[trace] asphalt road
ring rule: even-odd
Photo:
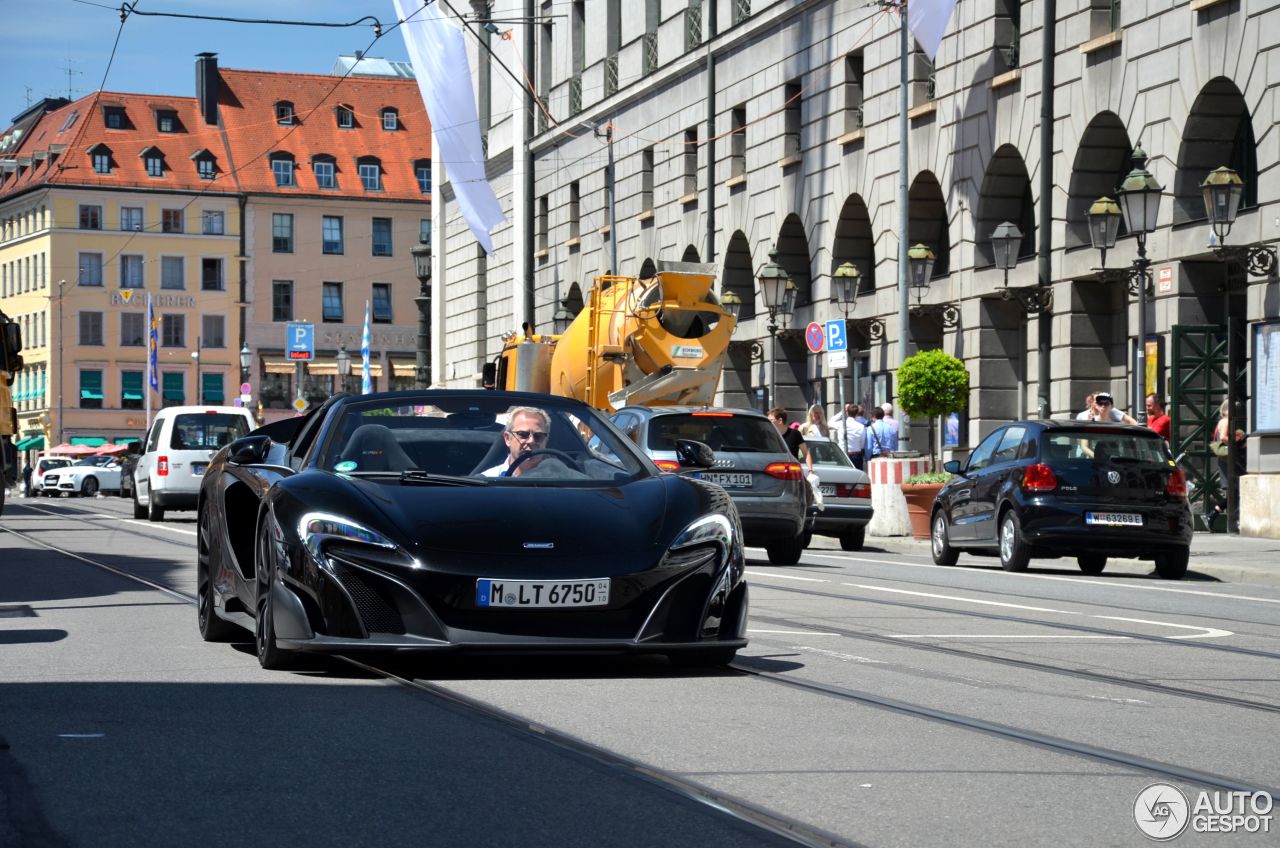
[[[315,663],[300,673],[262,672],[247,644],[205,645],[194,628],[194,515],[180,512],[159,526],[132,519],[123,500],[13,501],[0,528],[0,845],[645,845],[853,844],[883,846],[1146,845],[1134,819],[1135,797],[1150,784],[1167,781],[1194,803],[1201,790],[1280,792],[1280,674],[1280,586],[1208,581],[1170,583],[1131,571],[1086,577],[1066,561],[1036,562],[1026,574],[1005,574],[990,560],[963,558],[961,568],[935,568],[917,554],[810,551],[798,567],[771,567],[758,550],[752,558],[751,644],[731,671],[688,673],[655,658],[481,658]],[[1177,845],[1272,845],[1280,824],[1272,814],[1269,834],[1183,833]]]

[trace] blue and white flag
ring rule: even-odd
[[[908,7],[907,13],[908,27],[931,62],[934,62],[946,28],[953,13],[957,0],[913,0]]]
[[[366,300],[366,309],[364,319],[361,347],[362,365],[362,394],[370,394],[372,390],[370,362],[370,313],[369,302]]]
[[[491,231],[506,220],[500,204],[486,178],[485,156],[481,140],[465,42],[462,32],[447,19],[447,11],[438,3],[422,8],[405,0],[394,0],[396,14],[403,23],[400,28],[440,151],[436,154],[448,163],[449,180],[460,209],[474,236],[489,255],[493,253]]]

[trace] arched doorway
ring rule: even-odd
[[[913,181],[909,191],[909,202],[908,241],[910,245],[921,243],[932,249],[936,257],[931,278],[946,276],[950,270],[950,246],[949,224],[944,196],[937,178],[930,171],[922,171]]]
[[[695,246],[689,244],[686,248],[682,257],[682,261],[696,263],[701,261],[699,252]]]
[[[1207,83],[1195,100],[1183,130],[1174,185],[1173,224],[1206,219],[1206,213],[1200,184],[1211,171],[1223,165],[1233,168],[1243,180],[1245,189],[1240,202],[1240,210],[1257,207],[1258,166],[1255,140],[1250,113],[1241,92],[1230,79],[1219,77]]]
[[[988,165],[979,197],[975,234],[976,267],[992,266],[995,262],[991,234],[999,224],[1006,221],[1015,224],[1023,234],[1019,249],[1018,258],[1034,257],[1036,245],[1034,207],[1030,181],[1024,161],[1016,147],[1006,144],[997,149]]]
[[[1124,125],[1114,112],[1101,112],[1092,119],[1081,137],[1073,166],[1068,194],[1065,242],[1067,248],[1090,246],[1088,211],[1092,204],[1102,197],[1116,198],[1116,191],[1130,168],[1131,143]]]
[[[656,276],[656,265],[651,258],[646,258],[641,265],[638,276],[639,279],[651,279]]]
[[[802,421],[811,394],[808,351],[802,333],[794,329],[802,322],[793,314],[786,332],[779,332],[772,350],[765,355],[771,357],[770,370],[772,387],[771,404],[787,409],[792,419]],[[798,215],[792,213],[785,217],[776,242],[776,262],[784,268],[796,288],[794,304],[797,312],[812,303],[811,253],[802,222]]]
[[[759,349],[760,342],[749,337],[753,330],[750,323],[756,318],[755,272],[753,266],[750,246],[746,236],[740,229],[732,234],[724,254],[723,269],[720,291],[722,297],[730,292],[741,300],[738,319],[739,323],[730,346],[721,379],[722,403],[727,406],[757,408],[762,404],[756,389],[763,384],[753,353]]]

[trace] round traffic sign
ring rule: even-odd
[[[820,352],[824,349],[825,341],[825,332],[823,326],[816,322],[811,322],[806,326],[805,336],[806,342],[810,351],[815,353]]]

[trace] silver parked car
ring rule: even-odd
[[[869,477],[865,472],[854,466],[848,455],[829,439],[819,436],[808,436],[806,440],[813,459],[814,469],[819,479],[819,491],[823,499],[823,508],[818,512],[813,529],[814,534],[839,538],[843,551],[857,551],[863,547],[866,526],[873,514]]]
[[[661,469],[674,472],[681,470],[675,448],[676,439],[690,439],[707,444],[715,454],[714,469],[683,473],[722,485],[736,505],[747,545],[764,546],[771,563],[789,565],[797,563],[810,537],[807,496],[808,485],[803,476],[803,470],[765,414],[749,409],[680,406],[654,407],[632,406],[617,410],[611,421],[635,442]]]

